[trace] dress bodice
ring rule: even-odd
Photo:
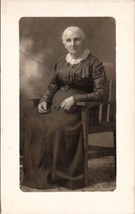
[[[93,79],[94,79],[100,76],[100,77],[104,76],[104,68],[102,64],[94,57],[92,57],[91,53],[87,58],[87,59],[81,61],[80,63],[72,65],[66,62],[65,57],[60,58],[60,59],[56,65],[55,68],[55,76],[57,77],[57,81],[58,79],[60,85],[68,85],[74,88],[80,88],[89,92],[91,92],[93,88]],[[99,69],[95,69],[96,65],[98,68]]]
[[[71,64],[67,62],[65,56],[62,56],[55,65],[54,70],[54,76],[48,87],[46,91],[43,95],[40,101],[50,101],[51,103],[52,98],[57,90],[62,87],[66,85],[67,85],[72,88],[80,89],[81,90],[86,91],[86,95],[81,95],[81,97],[78,97],[78,95],[74,95],[74,99],[77,101],[85,101],[97,98],[99,91],[101,96],[101,93],[103,97],[103,95],[106,91],[107,82],[105,73],[103,65],[98,59],[90,54],[89,54],[87,58],[76,64],[71,65]]]

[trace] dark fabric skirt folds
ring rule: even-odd
[[[70,112],[60,109],[60,103],[66,98],[77,92],[76,90],[71,89],[67,91],[61,89],[56,93],[49,113],[43,114],[38,113],[37,108],[35,108],[32,114],[25,122],[24,142],[23,161],[24,174],[23,185],[28,186],[34,188],[39,188],[44,189],[51,188],[55,183],[59,185],[67,188],[72,189],[80,188],[84,186],[84,180],[83,176],[84,168],[84,159],[83,154],[84,154],[82,129],[80,109],[74,107]]]

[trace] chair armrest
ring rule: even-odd
[[[86,107],[90,108],[94,106],[101,105],[106,105],[114,103],[113,101],[87,101],[85,102],[77,102],[76,105],[82,107],[88,106]]]
[[[37,107],[40,100],[40,98],[27,98],[26,101],[30,102],[34,102],[33,103],[34,108],[36,105]]]
[[[84,102],[77,102],[76,105],[82,107],[88,106],[86,107],[91,108],[98,105],[106,105],[114,103],[113,101],[88,101]],[[30,102],[33,102],[33,105],[36,106],[37,106],[40,100],[40,98],[27,98],[26,100]]]

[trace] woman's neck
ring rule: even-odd
[[[74,59],[70,53],[69,52],[66,56],[66,60],[68,63],[73,65],[74,64],[80,63],[82,60],[86,59],[90,52],[91,51],[87,49],[86,48],[81,56],[79,54],[79,57],[75,58]]]
[[[81,58],[85,50],[85,49],[80,53],[74,54],[70,53],[71,57],[74,59],[76,59]]]

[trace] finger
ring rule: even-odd
[[[39,113],[45,113],[45,110],[41,108],[39,109]]]
[[[66,104],[64,101],[61,103],[61,108],[64,108]]]
[[[38,107],[38,111],[41,113],[44,113],[45,109],[44,110],[43,105],[39,105]]]
[[[64,108],[65,110],[69,110],[71,108],[69,106],[65,105]]]
[[[49,109],[45,109],[45,110],[40,109],[39,112],[40,113],[45,113],[45,114],[49,112]]]
[[[47,108],[47,103],[43,103],[42,106],[45,111]]]
[[[64,99],[61,104],[61,107],[65,106],[67,103],[67,99]]]
[[[47,103],[45,102],[41,104],[40,109],[43,113],[44,112],[47,110]]]
[[[45,113],[47,113],[51,110],[47,109],[46,108]]]

